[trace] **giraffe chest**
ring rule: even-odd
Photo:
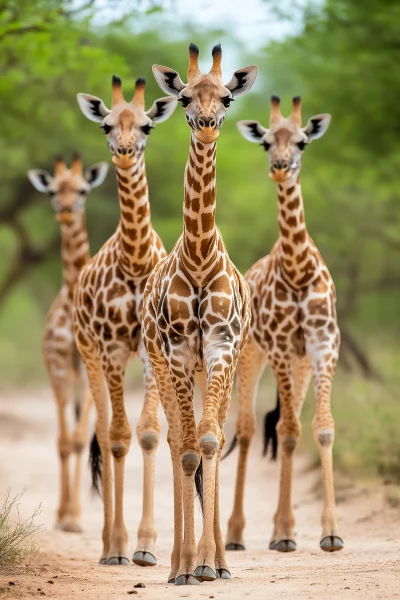
[[[140,339],[141,315],[144,291],[146,280],[134,281],[130,279],[120,270],[116,269],[111,277],[100,278],[91,285],[78,288],[76,306],[79,326],[83,327],[90,336],[93,341],[100,345],[116,343],[128,346],[131,352],[137,353]]]
[[[268,256],[264,263],[257,263],[254,268],[250,270],[247,276],[251,291],[252,316],[251,333],[252,337],[261,347],[267,355],[269,360],[280,356],[286,359],[291,355],[304,356],[306,352],[308,340],[326,341],[330,336],[335,336],[337,332],[334,289],[328,276],[321,275],[311,285],[299,290],[294,290],[283,278],[273,259]]]
[[[243,312],[243,301],[235,272],[231,271],[216,274],[206,285],[201,288],[194,286],[191,279],[185,275],[184,271],[178,268],[172,277],[160,277],[160,291],[156,305],[157,323],[163,345],[163,351],[167,357],[185,355],[191,358],[196,368],[203,368],[205,359],[205,355],[209,352],[215,355],[229,347],[234,353],[240,348],[246,334],[242,316]]]

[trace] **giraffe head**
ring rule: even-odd
[[[60,223],[72,223],[76,215],[82,213],[84,209],[87,195],[92,188],[101,185],[107,175],[108,169],[108,164],[104,162],[97,163],[90,166],[83,174],[82,162],[79,155],[75,154],[69,170],[61,157],[56,157],[54,174],[53,176],[45,170],[34,169],[28,171],[28,177],[35,188],[39,191],[48,194],[51,198],[52,205],[55,212],[56,218]]]
[[[153,65],[153,73],[157,82],[162,90],[166,93],[177,98],[186,112],[186,119],[190,127],[199,141],[205,143],[210,143],[216,140],[219,134],[219,130],[224,121],[226,112],[235,97],[243,95],[249,91],[257,77],[258,67],[254,65],[242,68],[234,72],[233,76],[227,84],[223,84],[221,68],[222,51],[220,45],[215,46],[212,51],[213,63],[212,67],[208,74],[202,74],[199,69],[198,64],[199,48],[195,45],[190,43],[189,52],[188,83],[184,84],[176,70],[158,65]]]
[[[326,131],[332,117],[328,114],[319,114],[310,118],[305,127],[302,127],[301,118],[301,100],[299,96],[293,98],[293,106],[289,118],[284,118],[280,111],[280,98],[272,95],[269,129],[264,128],[258,121],[240,121],[237,125],[240,132],[248,141],[262,145],[268,154],[270,162],[270,169],[269,176],[276,182],[284,182],[298,177],[302,162],[303,153],[308,144],[313,140],[320,138]]]
[[[126,103],[122,93],[121,79],[114,75],[112,79],[112,97],[111,110],[107,108],[100,98],[80,92],[77,96],[78,103],[83,113],[89,120],[100,123],[108,141],[109,148],[112,154],[113,164],[122,169],[128,169],[135,165],[144,151],[148,137],[155,124],[167,120],[174,111],[177,105],[176,99],[169,97],[156,100],[150,109],[145,111],[144,91],[145,87],[145,79],[140,78],[136,80],[135,88],[132,100]]]

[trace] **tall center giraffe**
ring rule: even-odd
[[[83,174],[81,158],[76,154],[69,170],[61,157],[56,158],[54,176],[43,170],[35,169],[28,171],[28,177],[37,190],[50,196],[56,219],[60,223],[62,260],[62,286],[50,309],[46,323],[42,347],[46,367],[57,405],[59,430],[58,447],[61,469],[60,503],[57,513],[56,527],[64,531],[78,532],[82,530],[80,519],[80,494],[82,453],[86,442],[89,411],[91,404],[91,399],[81,359],[74,341],[72,320],[73,292],[80,270],[89,259],[89,245],[85,219],[85,204],[87,195],[93,187],[99,186],[104,180],[108,171],[108,163],[98,163],[91,166]],[[72,436],[69,430],[66,407],[74,401],[77,425]],[[70,457],[73,452],[76,456],[75,473],[72,490],[70,475]]]
[[[336,297],[334,283],[320,254],[307,231],[300,182],[300,175],[303,153],[308,144],[324,134],[330,124],[330,115],[322,114],[311,117],[305,127],[301,127],[301,99],[294,97],[292,111],[288,119],[281,115],[278,97],[272,96],[269,130],[254,121],[238,122],[238,129],[247,140],[260,144],[268,154],[270,162],[270,177],[278,186],[278,205],[279,239],[269,254],[253,265],[246,275],[251,290],[252,306],[252,321],[249,339],[239,360],[238,371],[238,403],[237,436],[239,444],[239,456],[234,507],[228,526],[227,548],[234,550],[244,549],[243,532],[245,521],[243,510],[244,483],[248,450],[254,431],[254,402],[260,377],[266,364],[270,364],[276,377],[280,400],[280,419],[277,426],[281,455],[281,472],[279,502],[275,517],[270,549],[286,552],[296,550],[291,494],[294,451],[301,434],[300,414],[310,380],[313,375],[316,404],[316,413],[313,423],[314,437],[319,449],[321,460],[324,496],[320,548],[326,551],[336,551],[343,548],[343,542],[338,533],[333,479],[332,450],[334,435],[334,424],[330,404],[332,382],[338,357],[340,336],[336,316]]]
[[[219,460],[224,441],[223,429],[230,401],[233,378],[238,357],[247,335],[250,316],[248,285],[230,260],[215,220],[216,202],[216,142],[230,102],[250,89],[257,75],[257,66],[250,66],[236,71],[228,84],[222,85],[221,63],[222,53],[220,45],[213,48],[213,65],[208,75],[201,74],[198,65],[199,49],[192,43],[189,48],[188,84],[184,84],[176,71],[157,65],[152,68],[155,78],[163,91],[177,97],[185,110],[185,117],[191,129],[190,150],[184,178],[184,229],[171,254],[157,265],[146,285],[143,311],[144,339],[157,380],[161,400],[169,425],[168,440],[170,445],[174,478],[174,543],[169,581],[178,584],[192,584],[221,577],[230,579],[219,525]],[[196,551],[194,528],[194,480],[201,456],[204,470],[204,514],[203,533]],[[203,413],[197,429],[193,408],[193,396],[196,371],[203,395]],[[182,533],[182,497],[185,529]]]
[[[96,434],[101,452],[104,514],[103,547],[100,563],[128,565],[127,550],[127,535],[123,514],[123,499],[125,458],[130,446],[132,434],[125,410],[124,397],[124,376],[127,363],[131,355],[139,355],[143,364],[145,393],[143,409],[137,425],[137,436],[143,452],[144,470],[143,511],[138,531],[138,541],[133,560],[137,565],[148,566],[156,564],[154,545],[156,538],[153,509],[155,451],[158,445],[160,427],[157,415],[158,395],[156,383],[142,342],[141,327],[141,312],[144,289],[148,277],[155,265],[166,253],[159,237],[152,227],[144,158],[144,152],[148,136],[155,124],[166,120],[176,108],[177,102],[172,98],[158,99],[147,112],[144,103],[144,79],[137,79],[132,101],[126,102],[122,94],[121,80],[113,76],[112,110],[107,109],[102,99],[86,94],[78,94],[78,102],[83,112],[90,120],[100,123],[107,138],[117,176],[120,210],[120,221],[116,231],[82,271],[76,288],[74,318],[76,340],[87,370],[91,390],[97,411]],[[113,516],[111,453],[114,461],[115,512]],[[99,448],[92,443],[92,455],[95,459]],[[111,423],[109,424],[109,395],[112,407]]]

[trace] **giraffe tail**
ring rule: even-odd
[[[200,461],[195,473],[195,484],[196,494],[199,500],[201,508],[202,513],[204,516],[203,503],[203,467],[202,458],[201,456]]]
[[[264,420],[264,441],[263,456],[266,456],[270,444],[271,442],[271,457],[274,461],[277,458],[278,442],[276,427],[280,417],[280,401],[279,392],[277,388],[277,400],[276,407],[272,410],[266,413]]]
[[[94,432],[91,442],[90,447],[89,458],[89,462],[92,478],[92,494],[101,496],[102,470],[102,460],[100,448],[96,434]]]
[[[227,456],[231,454],[231,453],[236,447],[238,443],[238,440],[236,432],[229,447],[226,452],[221,458],[221,460],[224,460]]]

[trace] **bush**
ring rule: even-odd
[[[29,564],[34,557],[37,550],[34,541],[34,535],[42,528],[34,523],[34,519],[41,513],[41,507],[36,508],[32,516],[25,520],[20,517],[19,510],[19,502],[26,490],[25,487],[22,491],[12,498],[10,496],[10,490],[7,491],[0,512],[0,568],[4,568],[10,566],[17,566],[24,562]]]

